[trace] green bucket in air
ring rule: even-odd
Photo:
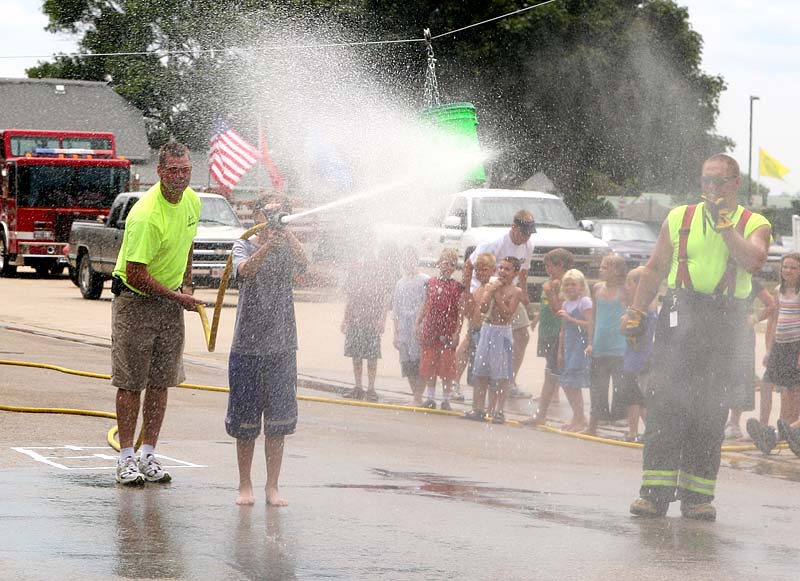
[[[453,144],[459,149],[463,149],[467,153],[480,154],[480,147],[477,132],[478,122],[474,106],[470,103],[460,102],[436,106],[425,109],[421,112],[421,118],[436,127],[442,136]],[[486,179],[484,167],[482,162],[478,162],[465,177],[465,181],[478,185],[483,184]]]

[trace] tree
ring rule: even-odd
[[[434,41],[443,99],[474,102],[479,113],[481,140],[498,153],[492,172],[494,185],[515,187],[539,170],[554,180],[569,206],[580,216],[592,210],[598,182],[644,191],[696,194],[701,163],[708,155],[729,148],[733,142],[714,133],[719,96],[725,87],[723,79],[700,71],[702,38],[690,28],[687,11],[672,0],[563,0]],[[150,122],[150,140],[155,146],[171,135],[197,146],[208,142],[213,112],[246,116],[248,103],[236,103],[234,89],[216,81],[242,65],[235,54],[203,50],[258,45],[259,27],[271,19],[304,24],[335,23],[327,28],[328,35],[341,39],[418,38],[427,26],[435,35],[518,9],[525,4],[509,0],[410,1],[368,0],[326,0],[266,1],[48,0],[43,4],[52,30],[77,32],[82,50],[93,53],[183,50],[181,55],[70,58],[63,56],[28,71],[31,76],[104,79],[144,112]],[[405,92],[405,100],[419,102],[426,55],[419,44],[402,44],[363,48],[363,63],[378,77]]]

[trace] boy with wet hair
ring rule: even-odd
[[[504,406],[514,374],[512,321],[518,306],[522,300],[522,290],[512,283],[520,270],[520,259],[509,256],[501,260],[497,268],[497,278],[480,287],[478,303],[480,311],[484,317],[474,363],[473,370],[481,390],[489,389],[490,384],[494,386],[489,392],[488,408],[493,423],[505,423]]]
[[[543,285],[538,320],[533,322],[532,326],[539,325],[538,334],[537,355],[545,358],[546,364],[544,381],[536,413],[530,418],[522,422],[527,425],[541,425],[545,423],[548,408],[551,403],[558,400],[558,380],[559,368],[557,363],[561,320],[558,315],[563,302],[561,294],[561,280],[564,274],[572,268],[574,260],[572,253],[562,248],[556,248],[546,253],[543,260],[549,279]]]
[[[293,277],[306,269],[307,259],[300,243],[288,228],[263,227],[252,239],[235,241],[232,250],[232,262],[234,275],[240,286],[234,333],[229,359],[229,380],[230,390],[225,425],[227,433],[235,438],[239,473],[239,493],[236,504],[249,505],[254,503],[251,469],[256,440],[263,426],[267,470],[266,501],[271,506],[284,506],[288,503],[279,494],[278,484],[286,436],[294,433],[297,421],[296,387],[297,375],[296,355],[297,337],[292,290]],[[281,197],[269,197],[259,201],[258,212],[253,216],[260,222],[267,222],[272,214],[287,208],[287,201]]]
[[[441,378],[443,385],[443,400],[440,406],[441,410],[452,410],[449,402],[453,384],[457,376],[457,369],[455,351],[459,338],[463,314],[463,304],[461,298],[463,291],[463,285],[451,278],[457,267],[459,254],[453,249],[443,249],[438,262],[439,277],[426,282],[425,301],[417,316],[415,328],[422,348],[419,374],[427,383],[427,397],[423,404],[424,408],[435,409],[435,389],[437,377]]]
[[[402,375],[407,378],[414,398],[413,405],[420,406],[424,403],[422,399],[425,384],[419,375],[420,351],[420,345],[414,329],[417,315],[425,299],[425,285],[430,277],[423,273],[419,272],[417,251],[409,245],[401,251],[400,259],[403,275],[396,284],[392,298],[392,317],[394,325],[393,345],[398,350],[399,354]]]
[[[462,342],[465,346],[464,363],[467,368],[467,382],[473,389],[473,396],[472,409],[465,412],[465,418],[481,421],[485,418],[486,389],[481,387],[473,373],[473,368],[476,352],[480,337],[480,333],[484,318],[479,307],[480,291],[490,280],[496,269],[496,259],[492,253],[481,253],[475,260],[475,274],[481,286],[472,293],[465,311],[468,318],[468,328],[466,340]]]

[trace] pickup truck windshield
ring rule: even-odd
[[[58,207],[107,208],[111,206],[116,196],[124,190],[129,179],[129,169],[122,167],[69,166],[43,165],[39,166],[22,165],[17,167],[17,207]]]
[[[221,225],[242,228],[241,224],[238,218],[226,200],[219,198],[204,198],[202,200],[200,223],[208,225]]]
[[[530,211],[534,216],[537,225],[542,226],[569,229],[577,229],[577,223],[568,208],[560,199],[509,197],[482,197],[473,199],[473,208],[472,223],[473,227],[493,227],[510,226],[516,212],[523,209]]]
[[[55,148],[109,150],[111,149],[111,140],[106,138],[76,137],[64,137],[60,144],[58,137],[13,136],[10,138],[11,144],[11,155],[22,157],[27,153],[32,153],[36,148],[55,149]]]

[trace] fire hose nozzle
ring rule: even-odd
[[[267,215],[267,228],[279,229],[284,227],[289,222],[285,219],[290,215],[288,213],[283,212],[271,213]]]

